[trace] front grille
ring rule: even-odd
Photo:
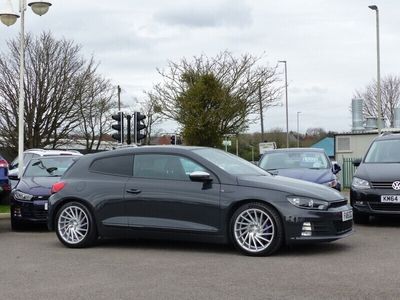
[[[384,203],[374,202],[370,202],[369,205],[372,210],[385,211],[400,211],[400,204],[398,203]]]
[[[351,230],[352,228],[353,220],[342,222],[344,221],[334,221],[320,222],[322,221],[316,222],[311,222],[312,224],[312,235],[315,236],[325,236],[335,234],[339,235],[347,232]]]
[[[347,200],[343,200],[341,201],[331,202],[329,205],[330,208],[332,208],[344,206],[348,204],[348,201]]]
[[[315,236],[323,236],[330,233],[330,227],[328,223],[326,222],[312,222],[312,234]]]
[[[351,230],[352,229],[353,221],[351,220],[347,220],[349,221],[334,221],[334,226],[336,230],[337,234],[342,234]]]
[[[392,189],[392,186],[393,182],[371,182],[372,188],[377,189]]]

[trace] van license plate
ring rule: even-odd
[[[400,203],[400,195],[382,195],[381,198],[381,202],[384,203]]]

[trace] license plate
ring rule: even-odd
[[[354,219],[353,218],[353,211],[351,210],[346,211],[342,212],[342,221],[346,221]]]
[[[47,212],[48,208],[48,204],[47,201],[44,205],[44,210],[46,210]]]
[[[386,203],[400,203],[400,195],[382,195],[381,198],[381,202]]]

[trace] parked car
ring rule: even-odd
[[[330,188],[299,180],[272,175],[247,161],[217,149],[197,147],[169,146],[147,146],[128,149],[122,149],[87,155],[79,159],[52,188],[53,195],[49,199],[48,227],[55,230],[60,241],[67,247],[76,248],[91,246],[98,238],[123,237],[161,238],[216,242],[232,242],[238,250],[248,255],[269,255],[278,250],[283,243],[315,242],[332,241],[345,237],[352,232],[352,209],[340,193]]]
[[[335,162],[331,162],[323,149],[311,148],[292,148],[288,149],[278,149],[266,151],[260,159],[258,164],[258,166],[274,175],[284,176],[308,181],[324,185],[341,191],[341,185],[336,176],[336,175],[341,169],[339,165]]]
[[[29,149],[24,151],[24,157],[23,159],[24,163],[24,167],[27,165],[32,158],[48,156],[65,155],[83,155],[77,151],[71,150],[58,150],[36,149]],[[18,157],[17,157],[10,163],[9,170],[9,177],[12,189],[13,188],[14,188],[18,181]]]
[[[389,134],[377,137],[371,144],[365,156],[362,160],[358,160],[354,161],[354,165],[358,167],[354,175],[350,191],[350,196],[351,204],[354,210],[354,221],[357,223],[368,223],[370,215],[400,215],[400,134]]]
[[[11,186],[8,177],[8,163],[0,154],[0,198],[7,197],[11,189]]]
[[[58,181],[63,174],[79,155],[65,155],[63,156],[50,156],[30,159],[26,167],[23,175],[11,193],[10,202],[11,226],[13,230],[20,229],[30,223],[46,223],[47,219],[48,199],[51,194],[51,188],[54,183]]]

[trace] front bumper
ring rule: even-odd
[[[400,203],[381,203],[381,196],[386,195],[400,195],[400,191],[396,191],[392,189],[366,189],[358,190],[351,187],[350,194],[350,199],[351,205],[356,213],[371,215],[400,215]]]
[[[343,214],[352,210],[350,205],[347,204],[342,206],[330,208],[326,211],[322,211],[303,209],[298,208],[295,215],[292,208],[290,214],[284,214],[287,216],[284,220],[286,233],[286,244],[314,242],[327,242],[332,241],[346,237],[353,233],[353,219],[343,221]]]
[[[47,210],[48,200],[42,200],[22,201],[12,198],[10,205],[10,209],[11,215],[15,220],[28,222],[41,223],[47,223],[47,218],[48,212]]]

